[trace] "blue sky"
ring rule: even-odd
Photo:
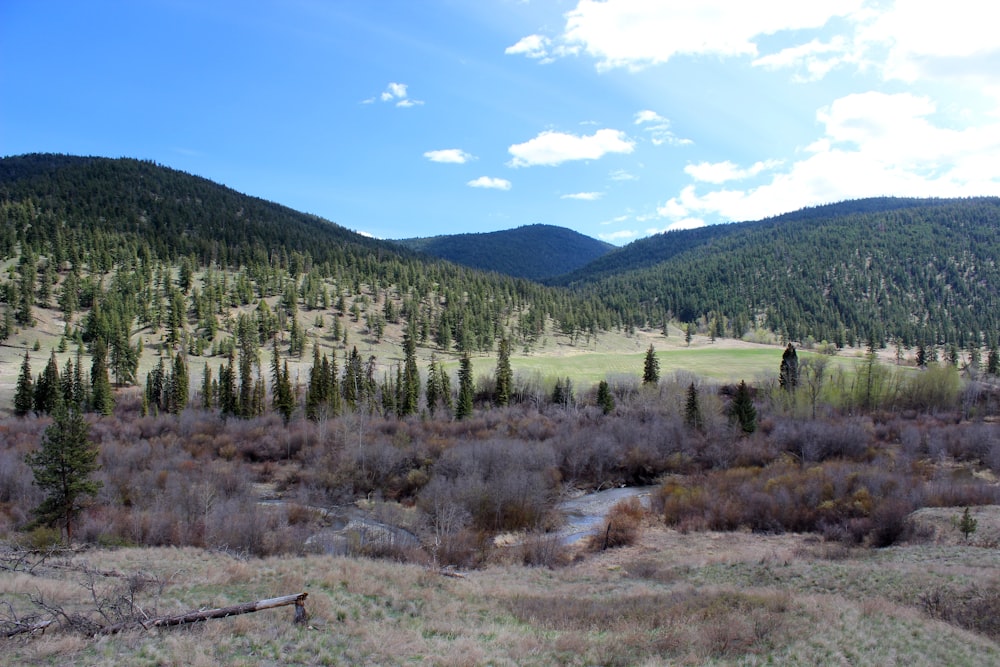
[[[1000,196],[1000,50],[995,7],[986,1],[734,0],[530,0],[188,0],[72,1],[2,0],[0,15],[0,155],[46,152],[149,159],[383,238],[491,231],[538,223],[564,226],[620,245],[665,230],[765,217],[806,206],[868,196]]]

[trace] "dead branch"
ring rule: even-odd
[[[193,623],[218,618],[222,618],[290,605],[296,605],[294,623],[304,623],[307,617],[303,603],[309,593],[302,593],[289,595],[215,609],[191,611],[178,615],[156,618],[145,622],[131,621],[101,628],[96,634],[113,634],[139,626],[148,629],[154,627],[165,627]]]

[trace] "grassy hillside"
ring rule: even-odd
[[[614,246],[561,227],[536,224],[498,232],[452,235],[398,240],[404,247],[481,270],[492,271],[533,280],[543,280],[574,271],[613,250]]]

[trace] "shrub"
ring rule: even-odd
[[[645,512],[639,499],[634,496],[617,502],[608,512],[605,522],[605,529],[590,538],[588,546],[594,550],[599,550],[632,545],[641,537],[641,526]]]

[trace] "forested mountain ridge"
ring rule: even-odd
[[[696,322],[720,335],[739,336],[756,323],[796,341],[810,336],[840,344],[872,341],[883,346],[891,340],[906,345],[992,343],[1000,326],[1000,198],[904,199],[879,198],[807,209],[760,221],[666,233],[632,243],[555,282],[599,298],[635,326],[673,320]]]
[[[95,290],[117,291],[130,302],[125,315],[133,331],[159,318],[159,301],[168,300],[172,286],[153,283],[154,274],[181,272],[184,297],[191,297],[190,271],[213,267],[219,286],[198,285],[200,298],[211,298],[217,315],[222,315],[221,302],[234,306],[285,293],[289,314],[296,310],[290,302],[293,293],[306,311],[321,303],[357,301],[376,326],[381,316],[417,328],[422,341],[434,341],[444,349],[489,350],[502,332],[522,341],[541,334],[548,319],[590,329],[615,326],[598,304],[522,279],[481,272],[415,253],[390,242],[364,237],[325,220],[231,190],[214,182],[146,161],[42,154],[0,158],[0,259],[16,258],[21,266],[11,273],[4,295],[11,311],[60,300],[64,285],[60,278],[69,276],[86,303],[71,306],[88,308]],[[196,319],[205,315],[204,308],[191,306]],[[39,291],[26,301],[21,293]],[[384,315],[367,306],[383,306]],[[26,312],[19,313],[19,320],[31,319]]]
[[[542,280],[569,273],[610,252],[615,247],[566,228],[549,225],[535,224],[496,232],[449,235],[398,240],[399,245],[437,257],[482,270],[492,271],[533,280]]]

